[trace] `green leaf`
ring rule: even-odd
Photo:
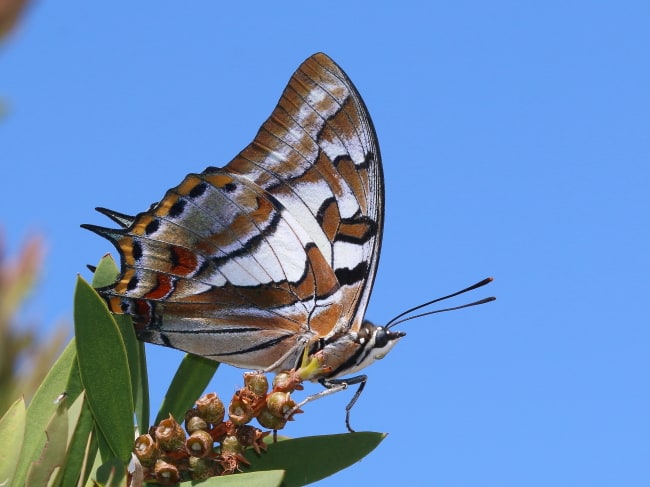
[[[58,407],[53,401],[63,392],[67,392],[69,400],[74,400],[80,393],[80,384],[75,379],[78,375],[76,357],[75,340],[73,339],[63,352],[39,387],[27,409],[26,422],[29,426],[25,431],[23,446],[14,479],[14,484],[20,486],[24,485],[29,467],[39,458],[40,454],[46,443],[45,429],[53,413]]]
[[[150,407],[149,390],[147,369],[147,365],[144,342],[138,341],[139,371],[140,376],[138,393],[135,397],[135,412],[137,423],[141,432],[146,432],[150,425],[149,421]]]
[[[117,458],[113,458],[101,465],[97,470],[97,476],[96,480],[102,485],[109,487],[117,487],[126,486],[127,476],[127,472],[125,466],[121,460]]]
[[[118,315],[114,317],[120,329],[124,340],[128,358],[132,384],[132,392],[134,400],[137,423],[141,432],[149,428],[149,411],[150,407],[146,359],[143,342],[137,340],[134,327],[131,318],[126,315]],[[110,255],[106,255],[100,261],[93,275],[92,286],[96,288],[107,286],[115,282],[120,272],[114,260]]]
[[[89,473],[89,467],[88,463],[92,463],[97,451],[97,446],[96,441],[92,441],[91,436],[94,424],[92,413],[84,396],[80,396],[74,404],[79,404],[79,411],[73,411],[73,407],[70,408],[69,415],[78,414],[78,418],[76,427],[73,431],[69,440],[68,450],[62,475],[60,485],[65,486],[69,486],[76,485],[79,478],[83,476],[84,481]],[[87,468],[82,472],[85,463]]]
[[[56,409],[51,418],[46,428],[45,432],[47,440],[41,452],[39,459],[33,462],[28,472],[25,484],[26,487],[38,487],[48,485],[63,465],[66,455],[68,443],[69,431],[69,421],[68,412],[65,406],[65,402],[61,402]],[[78,417],[73,419],[76,423]]]
[[[99,458],[99,465],[115,457],[114,456],[113,450],[109,442],[104,434],[95,422],[94,426],[95,426],[93,434],[97,441],[99,453],[100,454],[96,456]],[[93,471],[96,473],[96,470]]]
[[[212,378],[220,363],[205,358],[189,354],[187,354],[180,365],[169,387],[155,421],[156,425],[171,414],[177,421],[182,422],[186,412],[200,396],[207,386]]]
[[[85,388],[89,405],[98,426],[107,441],[114,456],[125,462],[129,460],[134,438],[133,415],[134,408],[130,374],[126,348],[119,328],[102,299],[88,283],[79,277],[75,291],[74,319],[79,368],[82,382]]]
[[[131,373],[131,388],[135,405],[135,414],[140,431],[146,431],[149,427],[149,381],[147,377],[147,361],[144,349],[144,343],[137,339],[131,318],[126,315],[113,316],[121,330],[129,359],[129,369]],[[93,276],[92,284],[95,289],[113,284],[120,275],[120,271],[110,255],[105,255],[99,262]]]
[[[93,462],[92,465],[86,465],[86,471],[88,476],[86,479],[85,487],[98,487],[95,477],[97,471],[102,464],[102,460],[100,454],[95,454],[94,457],[89,456],[89,461]],[[95,429],[92,434],[92,443],[91,447],[94,447],[96,452],[99,448],[99,441],[98,439],[99,435]]]
[[[284,476],[284,472],[280,470],[269,470],[265,471],[245,473],[220,477],[214,477],[198,483],[194,483],[190,481],[181,483],[180,486],[186,486],[195,485],[198,487],[239,487],[243,486],[250,487],[277,487],[284,484],[282,482]]]
[[[14,402],[0,420],[0,486],[8,486],[12,484],[22,447],[25,434],[26,414],[26,409],[24,399],[20,398]]]
[[[266,470],[286,470],[285,478],[283,483],[284,487],[300,486],[317,481],[333,474],[357,462],[373,450],[385,438],[386,433],[360,432],[323,436],[317,436],[293,439],[280,442],[269,445],[266,453],[259,456],[252,450],[248,450],[245,455],[255,471]]]
[[[141,351],[140,343],[136,337],[135,331],[131,317],[127,315],[112,315],[119,329],[124,342],[127,355],[131,381],[132,397],[137,399],[142,389],[140,365],[141,367],[140,349]]]
[[[93,274],[92,285],[95,288],[107,286],[113,284],[117,279],[120,273],[120,272],[116,264],[111,255],[107,254],[100,261]]]

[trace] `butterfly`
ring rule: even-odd
[[[121,228],[114,229],[91,225],[81,225],[114,243],[121,257],[121,273],[115,283],[98,289],[112,312],[132,315],[138,339],[178,349],[242,368],[275,372],[296,368],[308,358],[317,358],[319,366],[306,379],[321,382],[330,392],[355,384],[361,384],[347,409],[346,423],[349,430],[349,411],[366,383],[366,375],[344,378],[383,358],[406,333],[374,325],[364,318],[378,266],[384,221],[384,181],[378,140],[368,110],[352,82],[339,66],[325,54],[318,52],[303,62],[291,78],[271,116],[262,125],[252,142],[224,167],[207,167],[203,172],[191,174],[146,211],[132,216],[97,207]]]

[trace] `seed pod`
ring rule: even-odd
[[[262,427],[269,429],[275,430],[279,430],[283,428],[286,424],[286,420],[282,417],[278,417],[271,413],[266,406],[257,416],[257,420]]]
[[[155,465],[154,469],[154,473],[156,482],[162,485],[174,485],[180,481],[180,474],[178,469],[176,466],[166,462],[162,460],[158,460]]]
[[[208,429],[208,423],[202,418],[198,409],[197,408],[193,408],[186,411],[184,421],[185,429],[189,435],[190,434],[197,429]]]
[[[235,435],[231,435],[225,437],[222,442],[221,447],[221,451],[222,455],[232,454],[236,454],[242,452],[244,448]]]
[[[252,391],[256,396],[261,396],[267,393],[268,389],[268,380],[266,376],[263,372],[258,371],[256,372],[249,372],[244,374],[244,383],[245,387]]]
[[[134,446],[134,453],[142,465],[147,467],[154,466],[154,465],[159,457],[160,453],[159,449],[156,443],[149,434],[139,436],[135,441]]]
[[[267,407],[271,414],[277,417],[283,418],[296,404],[291,398],[289,393],[285,392],[274,392],[269,395],[268,396],[266,401]]]
[[[240,394],[235,393],[229,407],[229,419],[236,425],[242,425],[248,423],[253,418],[254,412],[250,403],[242,398]]]
[[[240,444],[245,448],[253,445],[258,435],[258,429],[252,426],[248,425],[243,425],[237,427],[235,434]]]
[[[159,448],[164,451],[173,452],[183,450],[185,445],[185,434],[182,428],[174,418],[170,414],[169,418],[161,421],[155,430],[155,435]]]
[[[239,461],[240,457],[243,458],[240,454],[227,453],[220,456],[218,461],[222,469],[222,475],[229,475],[233,474],[237,472],[239,468]]]
[[[191,417],[185,421],[185,428],[188,433],[191,434],[196,431],[207,431],[209,428],[208,424],[203,418],[198,416],[193,416],[195,417]]]
[[[212,452],[213,444],[213,437],[206,431],[200,429],[193,432],[187,440],[186,443],[186,449],[191,456],[198,457],[203,457],[207,456]]]
[[[189,458],[189,469],[192,480],[204,480],[216,476],[221,475],[222,467],[211,458],[204,457],[202,458],[191,456]]]
[[[225,413],[225,408],[222,402],[215,393],[208,393],[197,400],[196,405],[202,418],[209,423],[213,424],[217,424],[223,421]]]

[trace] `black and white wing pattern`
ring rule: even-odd
[[[98,209],[119,224],[119,230],[89,225],[85,227],[111,240],[121,255],[121,274],[115,284],[99,289],[113,312],[133,315],[139,338],[244,368],[274,370],[294,367],[305,349],[320,339],[329,340],[360,329],[372,288],[380,252],[383,222],[383,177],[377,137],[365,105],[347,76],[327,55],[319,53],[308,58],[292,76],[277,105],[250,144],[223,168],[209,167],[201,173],[191,174],[148,210],[133,217],[105,209]]]

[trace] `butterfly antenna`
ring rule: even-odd
[[[483,304],[495,300],[495,297],[490,297],[466,304],[454,307],[436,310],[431,311],[415,315],[405,317],[405,316],[430,305],[462,294],[476,289],[486,285],[493,281],[492,276],[485,279],[459,291],[430,301],[406,310],[393,318],[385,326],[385,328],[390,328],[409,320],[437,313],[455,310]]]

